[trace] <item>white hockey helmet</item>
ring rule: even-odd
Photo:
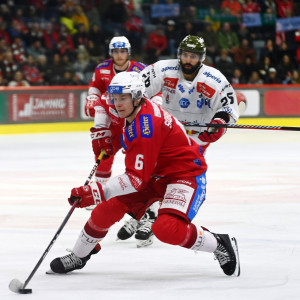
[[[129,56],[131,53],[131,46],[129,40],[124,36],[116,36],[118,37],[113,37],[109,44],[109,53],[110,57],[112,54],[112,50],[119,48],[123,48],[128,50]]]
[[[107,99],[110,103],[114,103],[113,98],[113,94],[124,94],[128,93],[131,94],[133,103],[136,100],[141,100],[145,91],[145,87],[144,83],[140,74],[136,72],[128,72],[124,71],[126,72],[121,72],[115,75],[112,80],[109,86],[108,85],[107,95]]]

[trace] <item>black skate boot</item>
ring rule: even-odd
[[[214,254],[225,274],[229,276],[234,275],[238,277],[240,274],[240,264],[239,259],[238,248],[237,243],[235,238],[230,239],[229,235],[225,234],[215,234],[214,232],[214,235],[217,240],[217,248],[214,253]]]
[[[72,253],[65,256],[56,258],[50,263],[50,267],[53,273],[55,273],[64,274],[75,270],[82,269],[86,264],[89,259],[90,259],[91,255],[97,254],[100,250],[101,249],[100,244],[96,244],[96,245],[89,255],[83,258],[81,258],[77,257],[74,253],[69,250]],[[51,271],[46,273],[51,274]]]
[[[151,228],[156,219],[155,213],[148,209],[143,217],[139,223],[139,225],[135,235],[136,243],[137,241],[137,246],[138,248],[143,247],[149,246],[149,245],[153,244],[154,238],[153,232],[152,232]]]
[[[117,234],[118,239],[122,240],[126,240],[132,236],[136,231],[138,226],[138,222],[136,219],[132,218],[130,219],[125,221],[125,223],[119,230]]]

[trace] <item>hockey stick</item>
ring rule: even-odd
[[[45,258],[53,245],[66,224],[71,216],[79,200],[80,199],[77,199],[72,206],[56,233],[41,257],[36,265],[26,280],[24,284],[19,281],[18,279],[14,279],[10,282],[9,287],[9,289],[13,292],[21,294],[30,294],[32,293],[32,289],[26,289],[26,287],[32,278],[42,262]],[[102,151],[99,156],[94,165],[84,185],[90,184],[89,183],[95,172],[100,163],[101,160],[104,154],[104,151]]]
[[[242,129],[252,129],[271,130],[277,130],[296,131],[300,131],[300,127],[277,126],[273,126],[255,125],[247,125],[227,124],[214,124],[208,123],[202,124],[190,122],[183,122],[181,123],[185,126],[192,127],[203,127],[222,128]]]

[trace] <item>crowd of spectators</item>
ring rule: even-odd
[[[149,64],[161,59],[176,58],[178,44],[188,34],[199,35],[204,38],[207,48],[206,64],[216,67],[234,84],[300,84],[300,29],[277,33],[274,22],[256,27],[246,27],[243,21],[243,13],[260,13],[274,20],[278,18],[287,18],[299,16],[300,4],[292,0],[156,0],[0,0],[0,86],[68,85],[88,85],[95,67],[100,62],[108,57],[108,43],[113,36],[124,35],[131,41],[133,59]],[[152,11],[153,5],[179,5],[179,13],[171,17],[154,17]]]

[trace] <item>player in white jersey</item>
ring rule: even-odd
[[[178,47],[178,59],[162,60],[148,66],[141,72],[146,88],[146,95],[149,99],[159,92],[162,92],[162,107],[183,123],[188,122],[222,124],[234,124],[238,120],[239,112],[237,100],[235,92],[231,85],[223,74],[218,70],[203,63],[206,53],[206,47],[203,38],[196,36],[189,35],[184,38]],[[226,133],[226,128],[210,128],[206,130],[198,128],[185,126],[187,132],[202,148],[203,155],[210,143],[217,141],[223,135]]]
[[[205,41],[201,37],[189,35],[183,39],[178,48],[178,59],[164,60],[159,61],[145,68],[141,73],[146,86],[146,94],[148,98],[160,91],[163,93],[162,107],[182,122],[193,122],[201,124],[205,123],[228,124],[233,124],[237,122],[239,115],[238,105],[235,92],[231,85],[223,74],[218,70],[203,63],[206,53]],[[203,146],[204,150],[212,142],[216,141],[226,132],[226,128],[220,128],[216,130],[211,128],[207,130],[198,128],[196,133],[195,127],[190,127],[186,126],[186,128],[195,141]]]

